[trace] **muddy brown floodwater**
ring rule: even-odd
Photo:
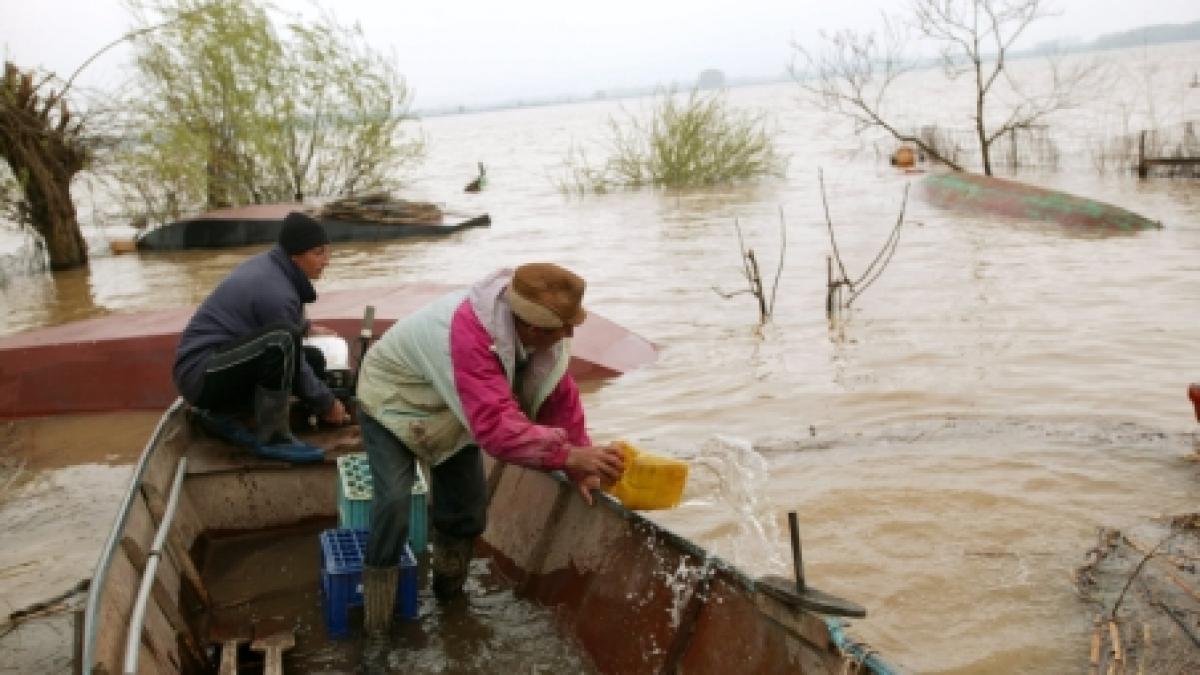
[[[89,578],[131,475],[131,463],[137,459],[160,415],[153,413],[120,413],[111,415],[62,417],[0,422],[0,454],[0,617],[6,619],[12,614],[71,590],[83,579]],[[0,623],[0,671],[8,673],[68,673],[73,642],[72,609],[82,604],[83,594],[75,594],[24,621]]]
[[[764,113],[778,129],[778,150],[791,158],[786,176],[747,184],[682,191],[636,190],[581,196],[561,194],[552,181],[574,144],[602,158],[608,121],[649,108],[645,100],[595,101],[423,119],[431,153],[401,196],[492,215],[492,225],[442,238],[338,245],[318,292],[401,283],[468,284],[495,267],[543,259],[564,264],[588,280],[588,307],[660,346],[658,362],[584,392],[589,427],[598,442],[623,438],[649,451],[684,458],[694,467],[682,505],[651,517],[756,575],[790,573],[785,513],[798,511],[808,578],[818,588],[854,600],[870,613],[852,629],[894,664],[922,673],[1065,673],[1086,671],[1096,607],[1080,598],[1071,578],[1103,526],[1132,531],[1153,518],[1195,511],[1200,500],[1196,421],[1186,395],[1187,383],[1199,380],[1197,282],[1200,271],[1200,189],[1194,179],[1138,178],[1101,151],[1123,133],[1149,127],[1181,131],[1200,117],[1200,89],[1186,86],[1200,67],[1200,41],[1066,57],[1099,59],[1112,67],[1113,81],[1076,108],[1046,119],[1054,159],[1004,176],[1114,204],[1163,223],[1163,229],[1125,234],[935,208],[919,199],[919,175],[899,173],[886,164],[892,142],[855,135],[849,124],[802,104],[794,82],[731,88],[730,105]],[[39,468],[33,480],[15,482],[0,513],[0,611],[60,593],[89,573],[128,474],[126,462],[143,447],[150,423],[111,424],[93,432],[49,422],[37,426],[47,460],[33,443],[16,453]],[[0,286],[0,334],[108,313],[197,303],[233,266],[259,248],[95,256],[87,270],[11,275]],[[933,68],[897,80],[893,113],[905,127],[963,128],[974,100]],[[821,171],[839,250],[853,278],[866,269],[895,225],[906,187],[912,186],[897,251],[878,280],[832,325],[824,313],[827,258],[832,252],[817,172]],[[783,258],[773,319],[762,327],[752,297],[717,295],[744,289],[736,223],[770,279]],[[119,233],[120,209],[99,203],[84,213],[94,242]],[[5,638],[0,670],[37,644],[30,627]],[[1035,86],[1050,76],[1037,58],[1012,63],[1019,81]],[[481,160],[488,167],[489,186],[477,195],[461,193]]]

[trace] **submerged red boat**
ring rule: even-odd
[[[170,375],[178,338],[194,308],[184,307],[159,310],[117,314],[29,331],[0,339],[0,419],[68,413],[163,409],[172,402],[177,394]],[[324,292],[308,311],[309,319],[331,328],[352,344],[359,334],[364,307],[375,306],[375,332],[379,335],[395,321],[455,287],[436,283]],[[570,372],[579,380],[609,378],[654,361],[658,353],[649,341],[591,311],[585,323],[578,328],[572,341]]]

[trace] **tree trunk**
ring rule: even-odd
[[[70,194],[71,178],[84,167],[87,155],[78,123],[72,124],[66,104],[52,93],[42,98],[33,85],[33,73],[23,73],[10,63],[6,63],[4,77],[0,84],[0,156],[6,160],[22,188],[29,209],[31,224],[44,240],[52,271],[84,266],[87,262],[87,251]]]
[[[982,81],[977,77],[976,120],[976,132],[980,150],[982,163],[983,172],[985,176],[992,176],[992,169],[990,157],[990,144],[987,138],[987,134],[984,121],[984,91],[982,85]]]
[[[69,269],[85,265],[88,259],[86,244],[79,226],[75,209],[70,193],[71,175],[61,169],[61,165],[47,166],[51,159],[34,156],[26,163],[29,179],[24,182],[25,197],[30,206],[32,224],[44,240],[51,270]],[[10,164],[16,170],[15,164],[10,159]]]

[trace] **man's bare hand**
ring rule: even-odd
[[[327,424],[338,426],[346,424],[351,421],[350,415],[341,400],[335,398],[332,406],[321,416],[321,420]]]
[[[607,446],[571,446],[566,463],[566,469],[589,476],[596,476],[601,482],[614,483],[619,480],[624,470],[623,458],[619,450],[613,445]]]

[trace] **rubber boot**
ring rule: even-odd
[[[193,415],[203,430],[209,435],[224,441],[232,445],[250,450],[256,451],[258,444],[257,439],[253,433],[233,417],[229,415],[198,408],[193,408]]]
[[[432,573],[432,591],[439,602],[446,603],[462,597],[464,584],[469,572],[469,565],[474,549],[475,538],[464,539],[448,536],[434,529],[430,565]]]
[[[364,626],[365,638],[362,656],[362,673],[387,673],[387,658],[390,645],[389,635],[397,590],[399,571],[399,567],[380,567],[364,566],[362,574],[364,607]]]
[[[390,630],[399,577],[399,567],[380,567],[363,566],[364,630],[368,632],[386,632]]]
[[[323,459],[324,454],[322,449],[298,440],[291,434],[289,419],[289,392],[257,386],[254,395],[254,410],[256,425],[255,436],[257,443],[254,449],[256,454],[261,457],[297,463],[315,462]]]

